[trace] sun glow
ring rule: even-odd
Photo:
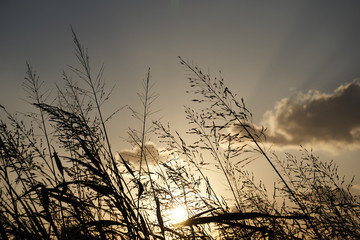
[[[188,214],[186,210],[183,206],[179,205],[180,206],[177,206],[168,210],[168,214],[167,215],[169,219],[169,223],[173,225],[174,224],[182,222],[188,219]]]

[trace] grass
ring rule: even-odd
[[[87,51],[82,45],[73,30],[74,51],[80,67],[69,67],[70,72],[63,72],[64,87],[57,86],[57,94],[55,100],[50,101],[51,92],[43,91],[42,82],[28,63],[24,86],[29,96],[29,103],[37,109],[33,113],[21,115],[20,120],[1,105],[0,140],[0,233],[2,239],[360,239],[359,198],[350,192],[352,181],[348,184],[337,172],[337,167],[333,162],[325,163],[304,148],[297,157],[287,153],[283,159],[264,150],[266,135],[265,129],[256,129],[252,123],[251,112],[246,108],[244,99],[237,100],[236,96],[228,89],[222,76],[215,78],[202,73],[201,69],[180,58],[180,63],[188,73],[190,86],[189,93],[200,108],[184,108],[189,128],[186,134],[171,130],[170,126],[150,119],[153,113],[152,107],[157,97],[152,91],[149,68],[143,90],[139,95],[143,107],[142,111],[131,110],[134,117],[140,120],[140,129],[129,129],[129,138],[134,147],[140,150],[139,164],[135,165],[120,153],[115,153],[111,146],[106,123],[113,115],[107,118],[103,115],[102,106],[110,97],[102,80],[103,66],[96,75],[92,71]],[[247,165],[260,158],[266,159],[270,171],[274,171],[278,177],[273,193],[269,194],[265,186],[246,170]],[[215,169],[222,174],[231,194],[231,198],[222,197],[214,187],[209,169]],[[174,224],[168,212],[181,205],[187,212],[187,220]],[[164,151],[156,152],[147,141],[150,134],[156,134]]]

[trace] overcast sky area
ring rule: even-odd
[[[112,99],[104,106],[106,115],[127,104],[139,109],[137,92],[141,92],[141,83],[146,78],[147,68],[151,68],[152,81],[156,83],[154,90],[161,95],[154,107],[161,110],[156,117],[172,124],[173,128],[183,131],[185,118],[183,105],[191,102],[185,92],[188,88],[186,73],[179,63],[178,56],[197,65],[213,76],[217,76],[220,69],[229,88],[240,97],[244,98],[247,106],[253,114],[256,126],[263,125],[268,128],[268,142],[279,151],[298,149],[299,145],[310,146],[319,154],[322,160],[334,159],[340,166],[341,173],[346,174],[349,179],[355,174],[360,179],[360,79],[360,6],[360,1],[311,0],[293,1],[205,1],[201,0],[187,1],[178,0],[150,1],[96,1],[88,0],[36,1],[14,1],[0,0],[0,103],[12,113],[29,109],[23,100],[25,96],[22,85],[26,69],[26,60],[35,69],[47,88],[54,88],[55,84],[62,85],[62,70],[68,70],[68,65],[76,65],[70,27],[72,25],[82,43],[88,48],[94,71],[104,63],[105,67],[104,78],[110,88],[115,85]],[[114,148],[120,149],[125,146],[122,138],[133,121],[130,112],[122,111],[110,124]]]

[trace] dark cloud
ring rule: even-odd
[[[272,143],[276,146],[302,145],[311,144],[328,145],[340,147],[347,146],[356,147],[360,147],[360,84],[357,80],[348,84],[339,86],[333,93],[327,94],[312,90],[306,93],[299,93],[296,97],[283,99],[277,103],[273,111],[269,111],[264,115],[263,124],[269,129],[267,132],[267,141]]]

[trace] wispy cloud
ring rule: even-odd
[[[151,142],[147,142],[144,146],[144,150],[142,154],[143,159],[142,166],[145,167],[145,159],[147,160],[149,165],[154,165],[160,161],[162,157],[163,157],[158,148],[155,144]],[[137,146],[132,149],[128,149],[122,150],[119,152],[124,159],[128,162],[135,166],[139,166],[140,165],[141,151],[140,147]]]
[[[295,146],[311,144],[321,145],[325,145],[329,147],[360,147],[360,84],[357,80],[340,86],[333,92],[328,94],[313,90],[303,93],[299,93],[298,96],[285,98],[278,102],[274,109],[265,113],[262,124],[268,128],[267,135],[267,142],[273,143],[277,146]]]

